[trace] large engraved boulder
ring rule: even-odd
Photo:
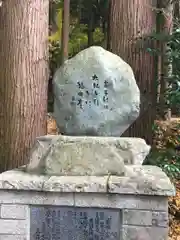
[[[64,65],[59,68],[55,74],[53,81],[54,91],[54,113],[57,124],[61,132],[67,135],[107,136],[119,136],[135,121],[139,114],[140,107],[140,92],[136,83],[131,67],[118,56],[100,47],[94,46],[82,51],[70,60],[66,61]]]
[[[32,173],[50,175],[57,175],[82,176],[86,175],[90,176],[115,175],[123,176],[125,173],[125,165],[141,165],[143,161],[149,152],[150,148],[143,139],[135,138],[126,138],[104,137],[86,137],[82,136],[76,137],[58,135],[56,136],[45,136],[38,138],[34,146],[31,151],[29,164],[26,167],[26,171]]]

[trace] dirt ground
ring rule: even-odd
[[[174,185],[176,186],[176,196],[174,197],[169,198],[169,227],[170,225],[169,232],[169,240],[180,240],[180,180],[178,181],[174,181]],[[58,134],[57,129],[56,123],[54,119],[53,119],[51,115],[48,115],[47,122],[47,134],[56,135]]]

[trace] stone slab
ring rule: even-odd
[[[152,224],[153,226],[162,227],[168,227],[169,223],[168,215],[168,211],[164,212],[152,212]]]
[[[100,193],[84,193],[80,192],[76,193],[64,193],[50,192],[20,191],[12,190],[14,191],[4,190],[0,190],[0,204],[11,204],[15,205],[19,204],[26,205],[24,204],[31,205],[46,205],[65,206],[88,207],[112,208],[123,209],[136,209],[140,210],[163,211],[167,211],[168,207],[168,202],[166,197],[162,196],[151,196],[129,195],[110,194]]]
[[[0,235],[4,234],[15,235],[25,235],[27,232],[27,221],[25,220],[20,220],[12,219],[14,220],[4,219],[0,219]]]
[[[30,209],[30,240],[42,239],[65,240],[72,239],[76,240],[83,239],[92,240],[96,239],[111,240],[120,240],[120,228],[121,224],[120,211],[111,209],[89,208],[65,207],[47,207],[32,206]]]
[[[108,191],[112,193],[129,193],[134,194],[153,195],[174,196],[175,194],[175,188],[174,186],[164,172],[159,168],[155,166],[149,166],[143,165],[145,166],[126,166],[126,175],[123,177],[114,176],[110,176],[108,183]]]
[[[2,204],[1,206],[0,213],[0,217],[4,219],[17,219],[21,220],[22,219],[26,219],[28,215],[28,206],[24,205],[20,205],[16,204],[17,205],[7,204]]]
[[[30,191],[60,192],[88,192],[107,193],[130,194],[150,195],[169,196],[175,195],[175,188],[166,175],[160,168],[151,166],[126,166],[127,170],[126,175],[122,177],[114,176],[106,176],[102,177],[90,176],[55,176],[49,177],[41,175],[39,176],[26,173],[19,170],[8,171],[0,174],[0,189],[5,189]]]
[[[64,63],[56,72],[53,77],[54,107],[54,115],[58,126],[61,132],[65,135],[103,136],[119,136],[136,120],[139,115],[140,109],[140,92],[138,87],[131,67],[118,56],[98,46],[92,46],[80,52],[75,56]]]
[[[67,206],[73,206],[74,204],[74,194],[72,193],[66,193],[60,192],[62,193],[55,192],[31,191],[7,190],[0,190],[0,203],[3,204],[20,204],[25,205],[23,204],[32,205],[53,205],[58,206],[56,205]]]
[[[150,196],[130,195],[108,194],[104,194],[90,193],[92,194],[86,193],[75,193],[74,198],[75,206],[80,207],[95,207],[108,208],[127,209],[138,210],[161,211],[165,212],[168,208],[168,201],[166,197],[162,196]]]
[[[26,236],[20,235],[0,235],[0,240],[29,240]]]
[[[122,230],[123,234],[122,236],[122,240],[157,240],[168,240],[168,228],[149,227],[133,226],[124,226]]]
[[[168,214],[167,209],[164,209],[164,212],[158,211],[153,211],[129,209],[124,209],[123,212],[123,224],[126,225],[131,225],[148,226],[163,227],[167,228],[168,226]]]
[[[26,167],[26,172],[37,174],[42,174],[50,176],[101,176],[111,174],[119,176],[123,176],[125,171],[124,165],[142,165],[145,158],[149,153],[150,149],[150,146],[146,144],[145,140],[140,138],[109,137],[69,136],[55,135],[53,136],[42,136],[37,138],[30,154],[30,160]]]
[[[124,209],[123,212],[123,224],[126,225],[134,225],[147,226],[151,226],[152,224],[152,213],[151,211],[147,211],[137,210]]]

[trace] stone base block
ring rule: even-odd
[[[153,172],[159,177],[157,185],[151,185],[148,191],[148,180],[146,183],[146,189],[140,189],[137,180],[134,176],[121,178],[113,176],[88,178],[86,177],[74,178],[64,177],[50,177],[30,175],[17,171],[10,171],[0,175],[0,240],[34,240],[38,239],[49,240],[53,239],[72,240],[76,239],[101,240],[164,240],[168,239],[168,195],[175,195],[174,188],[170,183],[168,178],[156,167],[156,171],[147,171],[154,179]],[[134,188],[128,184],[134,178]]]

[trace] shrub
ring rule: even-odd
[[[174,121],[156,121],[154,127],[153,125],[154,135],[154,140],[152,149],[150,153],[145,162],[145,164],[156,165],[162,168],[170,178],[180,178],[180,120]]]

